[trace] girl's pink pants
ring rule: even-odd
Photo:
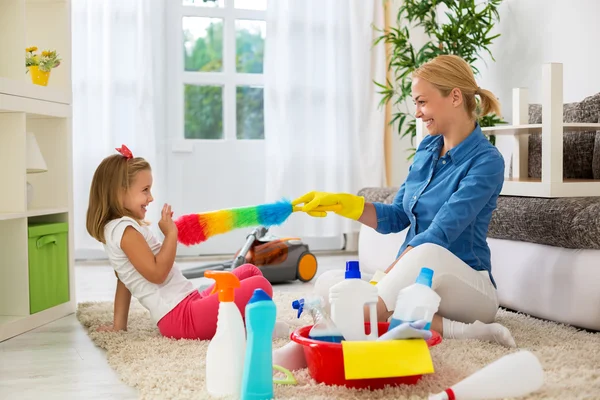
[[[195,291],[189,295],[159,321],[158,326],[160,332],[163,336],[178,339],[192,339],[209,340],[215,335],[219,305],[218,294],[210,294],[214,286],[212,286],[201,292]],[[273,293],[271,284],[257,267],[251,264],[245,264],[231,271],[240,281],[240,287],[235,290],[235,303],[245,319],[245,308],[255,289],[263,289],[271,298]]]

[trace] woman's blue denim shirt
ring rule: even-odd
[[[415,247],[425,243],[433,243],[446,248],[474,269],[480,271],[487,270],[494,285],[496,285],[491,273],[491,254],[486,240],[489,224],[504,182],[504,159],[497,149],[483,134],[477,123],[475,129],[464,141],[440,158],[440,153],[443,146],[443,135],[426,136],[418,148],[406,179],[396,195],[393,204],[374,203],[377,215],[377,231],[384,234],[399,232],[410,226],[405,241],[398,252],[398,256],[409,246]]]

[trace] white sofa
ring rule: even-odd
[[[492,272],[498,287],[500,306],[533,316],[592,330],[600,330],[600,250],[580,249],[570,249],[527,242],[488,238],[488,242],[492,253]],[[407,232],[383,235],[368,227],[362,226],[360,230],[358,252],[361,269],[373,274],[377,269],[384,270],[394,261]]]

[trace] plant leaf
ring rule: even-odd
[[[454,54],[461,57],[470,64],[474,74],[478,76],[479,70],[475,64],[482,54],[487,54],[495,61],[489,46],[501,35],[492,33],[493,28],[500,20],[498,9],[503,0],[476,1],[472,0],[404,0],[398,10],[396,21],[397,26],[391,27],[388,32],[376,38],[374,43],[384,42],[390,45],[391,51],[388,69],[395,74],[395,83],[388,81],[385,85],[375,82],[382,98],[380,105],[386,104],[391,100],[395,106],[403,104],[411,97],[412,86],[410,76],[415,69],[441,54]],[[416,133],[415,119],[407,112],[395,111],[390,123],[398,122],[398,134],[402,137],[410,136],[412,143]],[[410,29],[414,27],[421,27],[427,36],[427,41],[419,49],[415,49],[411,42]],[[494,114],[477,119],[481,126],[492,126],[506,122]],[[438,16],[438,7],[441,3],[448,8],[444,13],[446,18],[442,23]],[[415,148],[407,149],[412,153],[408,159],[413,159]]]

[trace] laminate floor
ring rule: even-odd
[[[103,351],[94,345],[73,313],[56,321],[0,343],[0,400],[24,400],[33,399],[56,400],[79,399],[137,399],[136,390],[120,382],[118,375],[108,365]],[[116,283],[111,267],[107,265],[78,265],[76,267],[76,294],[78,302],[97,301],[112,301]],[[319,256],[319,274],[331,269],[343,268],[346,260],[357,256],[352,254]],[[298,285],[306,285],[310,287],[312,283],[294,282],[276,285],[276,290],[296,290]],[[178,262],[179,266],[183,269],[200,263]],[[192,280],[197,287],[207,283],[203,278]]]

